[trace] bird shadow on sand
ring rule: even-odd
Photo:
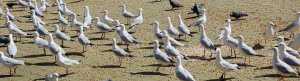
[[[0,26],[0,28],[8,28],[4,25],[2,26]]]
[[[255,67],[257,66],[247,64],[241,63],[235,63],[239,66],[244,67]]]
[[[75,1],[67,3],[68,4],[73,3],[77,3],[82,1],[80,0],[76,1]]]
[[[254,69],[255,70],[268,69],[272,69],[274,67],[270,66],[264,66],[266,67],[262,67]]]
[[[102,52],[112,52],[112,49],[109,49],[101,51]]]
[[[82,54],[84,53],[78,52],[70,52],[66,53],[67,56],[71,55],[78,56],[86,57]]]
[[[144,47],[140,47],[140,49],[151,49],[155,48],[151,46],[148,46]]]
[[[127,32],[130,34],[134,34],[136,32]]]
[[[190,42],[184,39],[174,39],[178,41],[188,42]]]
[[[37,54],[35,55],[28,55],[20,57],[16,57],[19,58],[34,58],[41,57],[52,56],[54,55],[49,55],[41,54]]]
[[[0,78],[4,78],[13,77],[22,77],[24,75],[0,75]]]
[[[159,67],[161,65],[159,64],[151,64],[149,65],[144,65],[140,67]],[[167,65],[165,66],[161,66],[164,67],[175,67],[175,65]]]
[[[163,1],[158,1],[154,0],[156,1],[150,1],[146,3],[158,3]]]
[[[181,10],[177,8],[175,9],[168,9],[163,11],[172,11]]]
[[[154,56],[152,55],[148,55],[150,56],[145,56],[143,57],[148,57],[152,58]]]
[[[282,76],[279,74],[265,74],[267,75],[263,75],[255,76],[255,78],[263,78],[267,77],[274,78],[278,77],[278,78]],[[295,76],[285,76],[285,78],[298,78]]]
[[[24,42],[21,44],[34,44],[34,42]]]
[[[11,10],[11,12],[15,12],[24,11],[26,10],[20,9],[18,10]]]
[[[90,40],[110,40],[107,38],[90,38]]]
[[[246,20],[245,18],[241,18],[237,19],[233,19],[230,21],[235,21]]]
[[[219,79],[215,79],[205,80],[208,81],[225,81],[230,80],[235,78],[232,77],[230,78]]]
[[[209,61],[217,59],[215,57],[211,58],[209,58],[201,56],[186,56],[190,59],[203,60]]]
[[[132,75],[155,75],[166,76],[171,74],[167,74],[159,72],[154,72],[147,71],[143,72],[129,73]]]
[[[42,66],[58,66],[54,63],[56,62],[42,62],[38,63],[26,63],[24,64],[29,65]]]
[[[198,18],[198,16],[191,16],[193,17],[189,17],[185,18],[185,20]]]
[[[92,68],[126,68],[118,65],[104,65],[102,66],[92,66]]]
[[[191,34],[195,34],[199,32],[190,32]]]
[[[25,16],[21,16],[19,17],[27,18],[31,18],[31,15],[23,15]]]
[[[217,47],[221,47],[223,45],[221,44],[213,44]]]

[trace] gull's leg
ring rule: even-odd
[[[244,57],[244,64],[246,64],[246,57]]]
[[[159,70],[162,65],[161,63],[159,67],[158,65],[158,69],[157,67],[156,71],[160,71]]]
[[[122,64],[122,58],[120,58],[120,66],[119,64],[120,68]]]
[[[10,68],[10,75],[12,75],[11,70]]]
[[[16,73],[16,69],[18,68],[14,68],[14,75]]]
[[[46,52],[46,49],[44,48],[43,48],[45,56],[46,54],[47,56]]]
[[[66,74],[69,74],[68,69],[67,67],[66,70]]]

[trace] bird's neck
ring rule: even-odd
[[[161,30],[159,28],[159,24],[155,24],[154,26],[155,30],[155,32],[161,32]]]
[[[168,28],[173,28],[173,26],[171,20],[168,20]]]
[[[201,32],[201,36],[206,36],[206,34],[204,28],[205,27],[200,27],[199,30]]]
[[[223,60],[222,56],[221,52],[222,53],[220,50],[218,53],[217,51],[217,55],[216,60],[218,61]]]
[[[112,45],[113,43],[113,49],[119,48],[118,47],[116,41],[113,41]]]
[[[238,45],[242,45],[244,41],[243,37],[242,39],[239,39],[238,41]]]
[[[139,16],[142,16],[142,11],[139,11]]]
[[[275,63],[279,62],[280,58],[279,59],[278,51],[276,51],[273,56],[273,60],[272,58],[273,62],[277,62]]]
[[[171,46],[170,39],[167,37],[169,36],[167,36],[164,42],[166,44],[163,46]]]
[[[179,24],[184,24],[182,19],[183,18],[179,17]]]
[[[155,51],[159,50],[159,43],[157,42],[155,42],[154,49],[153,51]]]

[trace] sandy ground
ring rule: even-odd
[[[231,80],[250,81],[250,80],[271,81],[278,80],[277,74],[271,65],[272,52],[270,46],[275,44],[275,41],[269,41],[266,43],[257,40],[262,40],[261,34],[269,21],[272,21],[279,26],[274,28],[277,31],[285,26],[294,19],[295,11],[300,11],[300,0],[220,0],[216,1],[208,0],[180,0],[185,7],[174,11],[168,11],[170,7],[168,0],[162,0],[162,2],[152,2],[155,0],[126,0],[127,10],[133,13],[137,14],[138,8],[143,8],[144,23],[135,30],[138,31],[132,35],[143,44],[133,45],[130,46],[131,54],[135,56],[134,58],[124,58],[122,67],[116,67],[118,60],[111,51],[111,42],[110,38],[116,38],[118,42],[120,39],[114,31],[106,35],[108,39],[100,39],[100,32],[95,28],[84,32],[90,39],[96,45],[89,47],[87,52],[82,55],[80,45],[77,41],[77,38],[73,37],[76,41],[69,41],[64,44],[69,48],[63,48],[70,56],[67,58],[81,60],[81,64],[71,68],[70,69],[71,74],[67,75],[65,73],[65,69],[53,64],[54,60],[54,56],[48,51],[48,56],[44,56],[42,49],[34,45],[32,35],[26,36],[21,42],[17,42],[16,44],[18,48],[17,59],[24,60],[28,65],[19,67],[15,76],[8,76],[9,72],[8,68],[1,66],[0,69],[0,81],[26,81],[43,79],[46,74],[56,72],[61,75],[60,80],[65,81],[96,81],[111,78],[115,81],[178,81],[178,80],[175,74],[175,67],[164,67],[160,69],[160,72],[156,72],[157,63],[151,55],[153,45],[149,44],[154,40],[153,31],[153,27],[149,24],[156,20],[161,23],[161,29],[166,29],[167,16],[171,17],[174,25],[177,25],[177,15],[180,14],[185,19],[184,22],[189,25],[198,18],[190,18],[195,16],[195,14],[188,14],[193,3],[202,3],[206,5],[208,22],[205,23],[207,35],[216,43],[220,43],[220,41],[215,40],[215,39],[219,33],[219,29],[224,26],[224,22],[228,15],[232,11],[242,11],[248,13],[250,16],[243,18],[246,20],[232,21],[232,36],[243,35],[250,47],[259,42],[266,47],[256,51],[263,57],[253,57],[250,64],[243,65],[244,58],[239,53],[237,58],[226,57],[231,53],[225,45],[220,47],[223,51],[223,55],[226,60],[232,63],[237,63],[241,66],[240,70],[233,72],[228,72],[226,77]],[[211,81],[216,80],[220,77],[222,72],[215,67],[215,58],[201,57],[203,54],[203,49],[198,42],[199,33],[195,33],[193,38],[189,37],[180,41],[188,45],[184,47],[175,47],[183,53],[189,56],[191,60],[183,60],[183,66],[192,73],[196,80],[202,81],[207,80]],[[77,2],[74,0],[65,0],[69,9],[81,15],[83,12],[83,6],[89,6],[92,17],[100,16],[104,15],[100,12],[106,9],[109,11],[109,16],[113,18],[121,21],[121,23],[126,23],[126,19],[121,16],[121,8],[119,7],[123,2],[120,0],[86,0],[83,2]],[[21,22],[13,22],[16,24],[31,35],[33,27],[27,16],[29,16],[28,9],[24,11],[16,5],[11,11]],[[45,12],[46,17],[42,19],[51,25],[46,28],[53,33],[53,26],[57,18],[56,7],[50,7],[47,12]],[[5,21],[3,17],[0,21],[0,35],[8,35],[8,32],[4,25]],[[76,32],[74,28],[68,27],[68,34],[74,36]],[[291,81],[296,81],[300,79],[293,76],[285,79]],[[198,32],[198,27],[193,27],[189,29],[193,32]],[[288,34],[284,33],[276,33],[276,35],[283,35],[288,38]],[[0,51],[6,52],[6,47],[0,47]],[[82,21],[82,16],[79,16],[77,20]],[[56,43],[60,44],[59,40],[55,39]],[[3,1],[2,8],[3,8],[6,1]],[[48,0],[51,4],[55,1]],[[126,48],[123,44],[122,48]]]

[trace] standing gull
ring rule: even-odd
[[[174,0],[169,0],[169,2],[172,8],[170,9],[173,10],[175,8],[179,8],[184,6],[182,5],[178,2]]]
[[[176,74],[176,75],[180,80],[185,81],[196,81],[193,77],[189,71],[184,68],[183,67],[181,61],[181,57],[180,56],[176,56],[177,61],[176,62],[176,72],[175,70]]]
[[[59,51],[63,53],[61,54],[65,54],[65,51],[58,45],[54,42],[53,38],[51,33],[48,34],[49,39],[48,37],[48,44],[49,42],[48,48],[52,53],[52,54],[56,55]]]
[[[115,20],[109,17],[108,15],[108,11],[106,10],[105,10],[102,12],[100,13],[104,13],[103,18],[104,22],[108,24],[113,25],[115,24]]]
[[[199,26],[197,25],[203,24],[207,21],[206,14],[206,9],[202,9],[203,11],[202,17],[201,15],[198,19],[198,20],[195,21],[190,25],[187,27],[195,26]]]
[[[174,29],[173,25],[171,21],[171,18],[170,17],[166,17],[168,18],[168,22],[166,23],[168,23],[167,28],[168,33],[172,36],[177,37],[175,36],[179,36],[179,32],[175,27]]]
[[[204,58],[205,56],[205,50],[211,50],[209,51],[217,49],[216,48],[216,47],[213,43],[207,36],[205,32],[205,28],[203,24],[202,24],[200,25],[199,26],[199,30],[201,33],[199,39],[199,40],[201,44],[205,49],[203,50],[204,54]],[[210,58],[212,55],[211,53]]]
[[[141,8],[139,8],[139,13],[137,17],[133,19],[135,20],[133,22],[130,26],[129,29],[132,29],[139,25],[143,23],[143,18],[142,13],[143,9]]]
[[[49,34],[48,30],[41,24],[40,25],[39,21],[35,21],[37,22],[34,26],[35,30],[41,35],[45,35],[44,36]]]
[[[230,25],[231,19],[229,17],[225,22],[225,27],[229,28],[228,29],[228,32],[231,32],[231,23]],[[217,40],[218,38],[218,40],[223,38],[225,31],[226,30],[221,30],[221,33],[219,34]]]
[[[34,26],[37,22],[35,21],[39,21],[40,24],[46,25],[46,24],[42,19],[35,15],[37,14],[34,13],[37,13],[33,10],[31,10],[31,21],[32,19]]]
[[[78,60],[72,60],[63,56],[61,51],[59,51],[56,55],[57,59],[56,57],[56,62],[58,66],[65,68],[66,68],[66,74],[69,74],[68,68],[72,67],[72,66],[80,64]]]
[[[84,6],[84,14],[83,18],[84,16],[83,20],[84,18],[83,23],[83,27],[85,27],[89,28],[91,24],[92,18],[89,11],[89,7],[88,6]]]
[[[246,57],[254,56],[258,54],[253,50],[253,48],[249,46],[244,43],[244,39],[243,36],[239,35],[238,38],[238,47],[239,51],[243,54],[242,55],[246,56],[245,57],[244,65],[246,62]],[[250,64],[250,57],[248,60]]]
[[[59,76],[58,73],[51,73],[47,75],[45,79],[45,81],[58,81]]]
[[[135,15],[130,12],[129,13],[126,9],[126,5],[123,4],[123,5],[119,7],[122,7],[122,12],[123,18],[124,16],[127,20],[127,23],[128,25],[130,20],[128,20],[135,17]]]
[[[70,15],[68,16],[75,14],[75,15],[77,14],[73,12],[68,9],[66,3],[62,3],[64,4],[61,4],[63,9],[63,13],[66,15]]]
[[[265,40],[265,44],[267,41],[267,39],[272,39],[274,36],[273,26],[277,26],[273,23],[271,22],[268,23],[268,28],[263,32],[263,36]]]
[[[160,26],[158,21],[155,21],[149,25],[153,25],[154,30],[153,33],[154,31],[154,36],[159,40],[161,40],[163,37],[162,31],[160,30]]]
[[[20,60],[18,60],[8,57],[5,56],[3,52],[0,51],[0,60],[1,64],[2,64],[10,69],[10,75],[12,75],[12,68],[15,74],[16,72],[17,67],[21,65],[25,65],[24,61]]]
[[[91,44],[91,43],[87,36],[84,35],[83,28],[84,27],[80,26],[80,32],[78,37],[78,41],[82,46],[83,50],[82,48],[82,53],[85,53],[86,51],[87,46],[92,45],[94,44]]]
[[[10,58],[14,58],[17,52],[17,47],[14,42],[12,34],[9,34],[9,37],[10,41],[7,47],[7,52]]]
[[[28,3],[22,0],[18,0],[17,4],[21,6],[22,7],[27,7],[28,5]]]
[[[47,48],[49,44],[48,41],[44,40],[45,39],[40,38],[38,32],[35,31],[33,34],[34,36],[34,42],[38,47],[42,47],[45,55],[46,55],[46,48]]]
[[[58,24],[61,24],[65,26],[62,26],[62,31],[65,31],[65,28],[70,25],[70,22],[61,15],[61,12],[58,12]]]
[[[140,43],[135,40],[137,39],[135,39],[129,34],[125,28],[125,25],[123,24],[120,25],[121,28],[119,36],[120,36],[121,40],[125,42],[126,44],[126,49],[130,50],[129,49],[128,47],[129,45],[130,44],[136,44]]]
[[[6,16],[8,16],[9,20],[13,20],[12,21],[16,20],[16,17],[10,13],[9,9],[8,8],[7,6],[6,8]]]
[[[290,47],[297,50],[298,49],[300,48],[300,32],[298,32],[296,38],[295,36],[294,40],[290,41],[288,45]]]
[[[42,12],[39,8],[36,1],[34,0],[35,6],[33,10],[35,11],[37,16],[44,17],[43,13]]]
[[[298,76],[298,73],[292,69],[292,67],[287,64],[280,59],[279,56],[280,55],[277,47],[274,47],[273,50],[274,55],[273,56],[272,61],[272,65],[275,70],[282,75],[291,75]],[[281,77],[279,81],[284,79],[284,77]]]
[[[231,32],[230,30],[229,32],[229,28],[225,27],[226,28],[221,28],[224,30],[224,34],[223,39],[224,37],[223,41],[224,40],[226,46],[230,47],[231,53],[231,57],[232,55],[233,54],[234,54],[236,58],[235,49],[236,48],[238,47],[238,41],[230,36]]]
[[[100,21],[99,17],[96,17],[95,20],[96,20],[95,24],[98,30],[99,29],[100,30],[102,34],[101,35],[101,39],[104,38],[105,38],[105,33],[112,31],[112,27],[111,27],[108,25],[104,23],[100,22]]]
[[[58,12],[64,13],[64,10],[61,4],[63,4],[58,1],[60,0],[56,0],[57,8],[57,12]]]
[[[179,42],[173,38],[169,36],[168,32],[165,30],[162,31],[163,36],[167,37],[169,40],[171,44],[171,45],[178,46],[185,46],[185,45]]]
[[[163,38],[164,42],[164,48],[163,46],[165,53],[166,51],[166,55],[167,54],[174,57],[179,56],[182,58],[187,59],[187,57],[181,53],[179,52],[181,51],[179,51],[171,45],[170,41],[168,37],[165,37]]]
[[[21,37],[22,35],[25,36],[28,34],[19,29],[20,28],[15,25],[10,21],[7,22],[8,26],[7,24],[8,29],[11,34],[16,35],[16,38],[17,38],[18,35],[20,38],[19,42],[20,40],[21,42]],[[16,40],[17,40],[18,39],[16,39]]]
[[[112,38],[112,50],[115,55],[119,58],[119,62],[118,60],[119,64],[120,67],[122,64],[122,59],[125,57],[132,57],[132,55],[128,55],[130,54],[119,47],[117,45],[116,39],[114,38]]]
[[[194,36],[190,33],[190,32],[186,25],[184,23],[181,17],[181,15],[178,15],[178,23],[179,21],[178,25],[178,29],[181,34],[185,34],[185,36],[188,35],[192,37]]]
[[[68,35],[67,35],[59,30],[59,27],[56,23],[55,26],[55,31],[54,32],[56,37],[60,40],[61,40],[61,47],[64,47],[64,43],[63,45],[64,41],[71,41],[71,37]]]
[[[40,1],[41,5],[40,3],[41,7],[40,5],[39,10],[43,12],[46,11],[47,13],[47,9],[46,2],[45,0],[42,0]]]
[[[294,22],[292,22],[287,26],[283,29],[279,30],[279,32],[286,31],[287,32],[291,32],[291,33],[290,37],[294,36],[294,33],[297,32],[298,28],[299,30],[300,20],[299,22],[300,16],[300,12],[297,12],[296,14],[296,18],[292,21]]]
[[[222,58],[222,53],[221,49],[217,48],[216,51],[216,62],[215,60],[216,65],[219,69],[223,71],[221,78],[221,79],[225,79],[226,72],[237,70],[238,70],[238,65],[236,64],[232,64],[226,61]]]
[[[294,49],[287,46],[286,47],[286,52],[296,57],[300,57],[299,51],[295,50]],[[280,43],[284,43],[284,38],[281,36],[277,36],[276,41],[277,39],[277,43],[279,46]]]
[[[291,66],[294,66],[297,70],[299,72],[298,68],[300,65],[300,60],[296,57],[287,53],[286,50],[286,45],[284,43],[280,43],[279,46],[278,45],[280,55],[279,58],[283,61]]]
[[[153,51],[153,55],[155,59],[160,65],[156,70],[157,71],[159,71],[159,68],[163,66],[168,65],[175,63],[173,60],[170,60],[172,59],[159,49],[159,45],[160,46],[158,41],[156,40],[154,40],[155,45],[154,46]]]

